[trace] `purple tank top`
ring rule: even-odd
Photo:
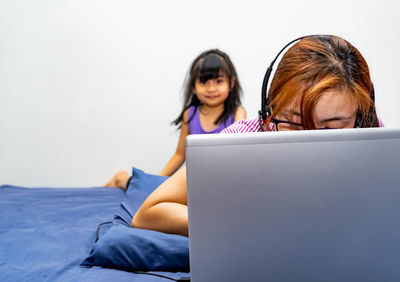
[[[190,121],[189,124],[189,130],[190,134],[207,134],[218,133],[227,127],[234,123],[234,114],[230,115],[225,121],[220,123],[217,128],[211,131],[205,131],[202,127],[200,122],[199,111],[200,106],[190,106],[189,109],[188,116]]]

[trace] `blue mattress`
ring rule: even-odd
[[[81,261],[87,257],[94,244],[96,236],[96,228],[100,223],[112,220],[114,214],[118,211],[120,202],[125,193],[121,190],[114,188],[27,188],[4,185],[0,187],[0,281],[141,281],[170,281],[169,279],[119,270],[96,267],[89,268],[80,266]],[[187,276],[187,273],[155,272],[154,273],[168,276],[176,279]]]

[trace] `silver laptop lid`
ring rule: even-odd
[[[358,129],[214,135],[189,135],[186,140],[190,257],[192,281],[373,281],[400,281],[400,129],[374,128],[370,129]]]

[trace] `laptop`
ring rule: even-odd
[[[186,152],[189,228],[190,266],[192,282],[271,281],[400,281],[400,129],[388,128],[369,128],[365,129],[350,129],[234,134],[191,135],[186,138]]]

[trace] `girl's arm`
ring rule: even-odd
[[[246,113],[245,109],[241,106],[239,106],[236,110],[236,111],[234,118],[235,123],[236,121],[246,119]]]
[[[188,236],[188,216],[187,201],[186,178],[186,168],[184,167],[173,175],[162,184],[147,198],[134,216],[131,222],[131,226],[136,228],[149,229],[167,233],[179,234],[181,235]]]
[[[188,134],[189,136],[189,127],[187,122],[188,120],[188,111],[187,109],[184,113],[183,119],[181,124],[181,128],[180,135],[176,151],[175,153],[168,162],[167,164],[161,172],[160,175],[165,176],[170,176],[178,170],[185,160],[185,139]]]

